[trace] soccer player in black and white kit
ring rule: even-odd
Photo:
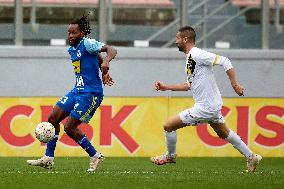
[[[222,56],[199,49],[195,45],[196,34],[193,28],[189,26],[185,26],[180,28],[176,35],[176,44],[180,51],[184,52],[187,56],[185,70],[187,77],[187,81],[179,84],[167,85],[160,81],[155,81],[155,89],[163,91],[169,90],[176,91],[187,91],[191,89],[195,103],[193,107],[185,110],[167,120],[163,126],[165,131],[167,149],[167,153],[163,155],[151,158],[152,162],[158,165],[161,165],[169,163],[176,163],[176,149],[177,135],[176,130],[183,127],[191,125],[195,126],[204,123],[209,123],[220,138],[224,139],[230,143],[243,155],[247,158],[247,172],[254,172],[262,157],[259,155],[252,152],[236,133],[228,128],[225,124],[224,119],[221,113],[222,103],[221,95],[216,83],[213,71],[213,67],[216,65],[221,65],[226,72],[233,88],[239,96],[244,96],[244,88],[237,83],[235,71],[230,61],[227,57]]]

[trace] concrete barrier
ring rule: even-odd
[[[0,67],[1,71],[0,78],[0,96],[62,96],[73,87],[75,80],[73,72],[73,68],[67,52],[67,47],[28,47],[0,46]],[[172,83],[184,82],[186,78],[184,71],[185,55],[176,48],[171,49],[151,48],[135,48],[117,47],[118,51],[118,56],[111,63],[110,72],[116,83],[111,87],[105,87],[105,96],[191,96],[191,92],[156,92],[153,88],[153,82],[156,80],[161,80],[167,83]],[[237,72],[238,79],[246,89],[245,93],[246,97],[283,97],[284,91],[284,55],[283,50],[226,50],[208,49],[210,51],[230,58]],[[224,97],[235,97],[237,96],[231,87],[226,74],[222,67],[215,67],[215,75],[221,92]]]

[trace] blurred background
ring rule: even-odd
[[[239,134],[244,141],[255,152],[267,157],[284,157],[284,79],[283,75],[284,65],[284,35],[283,31],[284,13],[284,0],[22,0],[0,0],[0,150],[0,156],[41,156],[44,150],[34,136],[34,128],[39,122],[46,121],[55,103],[75,85],[74,73],[68,52],[67,27],[71,20],[88,14],[92,29],[90,37],[114,46],[119,52],[110,65],[110,73],[116,83],[112,87],[104,87],[104,101],[89,124],[82,127],[88,138],[98,146],[98,150],[108,156],[151,156],[163,153],[165,149],[164,136],[162,125],[167,118],[194,105],[191,91],[184,92],[168,91],[163,92],[154,90],[153,85],[154,81],[159,80],[172,84],[184,82],[187,78],[184,72],[185,54],[178,51],[174,43],[177,30],[182,26],[189,24],[197,30],[197,47],[204,48],[209,51],[229,58],[237,72],[238,80],[245,88],[245,97],[237,97],[222,67],[214,66],[214,71],[219,88],[224,98],[223,112],[227,125]],[[217,137],[211,128],[205,127],[187,127],[179,130],[178,156],[241,156],[238,152],[225,142]],[[67,135],[61,132],[57,156],[83,156],[87,155],[79,148],[69,148],[76,146]]]
[[[176,30],[183,25],[189,24],[195,27],[198,35],[197,45],[207,48],[229,48],[234,49],[238,48],[255,49],[267,48],[274,49],[280,49],[284,48],[282,40],[284,36],[283,31],[284,14],[283,10],[284,4],[284,0],[134,0],[136,1],[128,0],[0,0],[0,44],[5,45],[9,44],[24,45],[59,45],[66,44],[61,40],[66,40],[66,28],[69,22],[74,18],[80,17],[84,14],[88,14],[93,28],[91,37],[98,39],[112,45],[132,47],[133,46],[170,47],[173,45]]]

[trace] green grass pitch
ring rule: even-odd
[[[266,188],[283,188],[284,184],[284,158],[264,158],[258,168],[256,173],[250,174],[245,172],[245,158],[178,158],[177,163],[175,164],[159,166],[150,163],[149,158],[106,158],[99,170],[95,173],[90,174],[86,172],[90,160],[86,157],[64,157],[55,159],[55,168],[48,170],[38,167],[27,166],[26,161],[28,158],[21,157],[17,158],[0,157],[0,163],[1,167],[0,172],[0,188],[7,189],[11,188],[15,189],[19,188],[23,189],[34,188],[38,189],[51,188],[85,189],[88,188],[201,188],[206,188],[210,189],[215,188],[224,188],[228,189],[239,188],[259,189]]]

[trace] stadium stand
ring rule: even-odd
[[[169,0],[134,0],[136,1],[128,0],[112,0],[113,14],[114,15],[113,20],[114,23],[132,24],[147,24],[162,25],[166,24],[174,19],[174,11],[175,7],[173,2]],[[97,18],[98,6],[98,0],[36,0],[37,16],[37,23],[60,24],[68,23],[72,19],[81,15],[85,12],[94,11],[95,13],[94,18]],[[0,23],[9,23],[13,21],[14,15],[13,11],[14,1],[12,0],[0,0]],[[24,22],[29,22],[30,10],[32,5],[31,0],[23,0],[24,14]]]
[[[244,8],[242,7],[247,7],[260,8],[261,4],[261,0],[233,0],[232,3],[233,5],[238,6]],[[271,8],[274,8],[275,6],[275,0],[269,0],[269,4]],[[284,7],[284,0],[279,0],[279,3],[282,8]]]
[[[134,40],[145,40],[150,36],[174,20],[177,16],[177,7],[180,0],[113,0],[113,22],[115,29],[109,32],[108,39],[108,43],[114,45],[129,46],[133,46]],[[91,14],[92,34],[90,37],[98,37],[97,19],[98,17],[98,0],[36,0],[37,4],[37,18],[36,22],[40,24],[38,32],[34,33],[31,31],[30,20],[30,16],[31,0],[24,0],[24,45],[49,45],[52,38],[62,39],[66,39],[66,25],[73,17],[78,17],[91,11],[95,11]],[[251,12],[247,10],[247,13],[236,18],[217,32],[210,36],[207,40],[207,48],[215,48],[215,41],[225,41],[229,42],[231,48],[261,48],[261,34],[259,20],[254,21],[248,20],[247,15]],[[13,8],[14,0],[0,0],[0,44],[13,44],[13,21],[14,17]],[[244,8],[241,0],[231,0],[232,3],[212,16],[208,17],[208,32],[223,23]],[[175,33],[179,25],[170,29],[150,42],[150,46],[160,46],[164,44],[175,37]],[[278,39],[284,37],[283,33],[277,33],[274,27],[270,27],[270,32],[271,48],[284,48],[284,44]],[[188,15],[188,20],[189,24],[193,25],[203,18],[201,7]],[[208,14],[226,2],[226,0],[208,0]],[[198,37],[202,36],[202,24],[196,27]],[[191,0],[189,9],[201,2],[200,0]],[[255,6],[248,0],[243,1],[248,2],[251,6]],[[284,0],[281,0],[282,7]],[[259,10],[257,6],[254,8]],[[202,46],[202,43],[197,45]]]
[[[172,4],[174,3],[169,0],[134,0],[136,1],[130,0],[112,0],[112,3],[114,7],[136,7],[140,8],[147,7],[171,8],[175,5]],[[73,7],[75,6],[88,7],[90,6],[97,7],[98,5],[99,0],[36,0],[37,5],[40,7],[46,6],[51,7],[60,7],[65,6],[63,7],[69,6]],[[14,4],[14,0],[0,0],[0,4],[4,6],[11,6]],[[32,2],[31,0],[23,0],[24,7],[25,6],[30,6]]]
[[[248,19],[247,15],[249,16],[250,11],[255,9],[252,6],[251,9],[234,19],[228,24],[222,27],[222,29],[210,36],[207,40],[207,48],[215,48],[215,41],[220,41],[229,42],[231,48],[261,48],[261,31],[260,22],[259,18],[253,22]],[[231,4],[214,15],[209,17],[207,21],[207,30],[208,32],[223,23],[228,19],[237,13],[245,7],[241,7],[236,4],[235,0],[230,0]],[[272,10],[271,15],[270,36],[270,48],[284,48],[284,46],[280,39],[284,37],[283,33],[278,33],[273,25],[274,17],[274,13]],[[228,1],[222,0],[209,0],[207,5],[209,14],[216,9],[220,7],[223,3]],[[192,25],[202,18],[202,14],[203,10],[201,9],[195,11],[189,15],[189,23]],[[196,28],[197,30],[197,38],[202,35],[202,27],[201,25]],[[192,0],[192,6],[196,5],[201,1],[198,0]],[[284,18],[284,17],[281,10],[281,17]],[[242,0],[246,2],[249,2],[249,0]],[[198,45],[202,46],[202,42]],[[280,23],[283,23],[282,19]],[[282,5],[283,0],[281,0]],[[259,8],[256,9],[259,11]],[[260,4],[260,0],[258,1]]]
[[[66,26],[73,18],[80,17],[84,14],[91,12],[90,17],[91,23],[93,27],[92,36],[97,38],[98,34],[96,25],[98,20],[98,0],[36,0],[36,23],[40,24],[38,32],[34,33],[31,32],[30,25],[31,0],[24,0],[23,3],[24,10],[23,14],[24,20],[24,45],[49,45],[50,38],[66,38]],[[154,31],[158,28],[168,24],[175,19],[176,11],[174,2],[167,0],[112,0],[113,13],[113,17],[112,21],[115,26],[115,31],[111,34],[109,39],[111,44],[128,46],[133,44],[133,39],[143,39],[150,35]],[[13,7],[14,5],[14,0],[0,0],[0,27],[0,44],[13,44],[13,31],[14,11]],[[125,31],[129,31],[127,35]],[[144,30],[146,32],[140,32]]]
[[[251,9],[245,13],[246,19],[247,22],[253,24],[260,23],[261,14],[260,10],[261,6],[261,0],[233,0],[232,3],[232,4],[241,8],[250,7]],[[269,0],[270,12],[270,22],[272,23],[274,22],[275,14],[275,0]],[[279,0],[280,12],[280,23],[284,24],[284,10],[283,12],[284,4],[284,0]]]
[[[210,36],[207,40],[207,48],[215,48],[215,42],[218,41],[229,42],[231,48],[256,48],[260,47],[260,41],[257,39],[260,39],[259,26],[252,26],[246,22],[245,16],[241,15],[233,20],[228,24],[222,27],[222,29]],[[227,7],[221,10],[212,16],[208,17],[207,22],[207,30],[208,32],[221,24],[225,22],[240,11],[240,7],[236,6],[230,3]],[[203,16],[203,10],[202,8],[193,12],[189,17],[189,22],[192,26],[199,21]],[[209,0],[207,5],[208,9],[208,14],[219,8],[226,0]],[[202,29],[202,25],[200,25],[196,28],[197,30],[197,40],[201,37],[203,32]],[[192,6],[198,4],[199,0],[193,0]],[[197,44],[202,47],[203,43]],[[248,40],[251,43],[247,43]]]

